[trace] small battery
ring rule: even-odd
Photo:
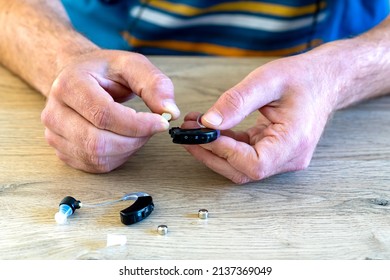
[[[168,227],[165,225],[159,225],[157,228],[157,230],[158,234],[162,235],[166,235],[168,232]]]
[[[198,212],[198,217],[201,219],[207,219],[208,217],[208,210],[204,209],[200,209]]]

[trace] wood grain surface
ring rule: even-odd
[[[44,128],[40,121],[40,114],[45,104],[44,98],[4,68],[0,68],[0,259],[255,259],[390,259],[390,98],[385,96],[336,113],[328,125],[307,170],[278,175],[262,181],[239,186],[216,174],[190,156],[180,145],[172,144],[168,133],[159,134],[123,166],[108,174],[93,175],[70,168],[60,161],[44,138]],[[249,72],[267,61],[263,59],[151,57],[152,61],[173,80],[178,105],[182,112],[181,119],[172,124],[180,126],[182,118],[189,111],[205,112],[223,92],[246,76]],[[53,219],[63,196],[71,195],[85,203],[95,203],[118,198],[133,191],[143,191],[152,195],[156,209],[146,220],[131,226],[121,225],[118,212],[131,202],[123,202],[106,207],[78,209],[66,225],[57,225]],[[107,234],[118,234],[127,236],[127,245],[106,247]],[[147,110],[140,100],[132,100],[125,104],[139,110]],[[158,235],[156,229],[159,224],[168,224],[169,232],[164,236]],[[200,208],[209,209],[209,219],[201,220],[196,217]],[[239,127],[247,127],[254,120],[252,116]]]

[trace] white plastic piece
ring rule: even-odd
[[[107,234],[107,247],[112,246],[121,246],[126,244],[127,242],[127,237],[125,235],[111,234]]]
[[[163,113],[162,116],[164,118],[168,121],[170,121],[172,119],[172,115],[169,113]]]
[[[57,223],[58,224],[64,224],[67,222],[67,218],[73,214],[73,210],[72,209],[69,205],[65,204],[61,204],[59,208],[59,213],[58,211],[55,215],[55,220]]]

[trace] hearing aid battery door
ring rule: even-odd
[[[120,214],[121,222],[126,225],[130,225],[141,221],[150,215],[154,208],[154,206],[153,201],[151,196],[141,196],[137,198],[137,199],[134,203],[127,208],[120,211]]]

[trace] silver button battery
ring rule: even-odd
[[[158,234],[162,235],[166,235],[168,232],[168,226],[164,225],[159,225],[157,228],[157,230]]]
[[[198,212],[198,217],[201,219],[207,219],[208,217],[208,210],[204,209],[200,209]]]

